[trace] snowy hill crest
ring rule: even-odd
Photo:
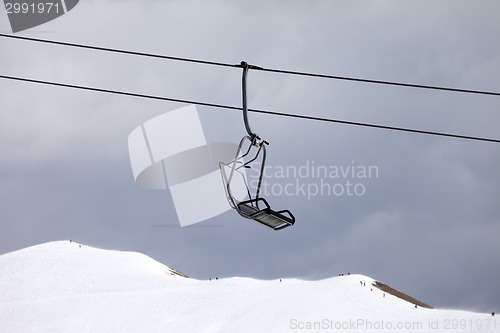
[[[313,331],[380,331],[396,329],[401,332],[436,332],[446,329],[446,325],[455,332],[477,332],[481,326],[481,332],[500,332],[500,326],[491,315],[461,311],[415,308],[412,303],[394,296],[377,281],[362,275],[352,275],[316,281],[289,279],[264,281],[247,278],[232,278],[207,281],[192,279],[142,254],[98,249],[67,241],[43,244],[0,256],[0,332],[78,332],[83,331],[102,332],[294,332],[302,330]]]

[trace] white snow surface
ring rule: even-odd
[[[233,332],[444,332],[500,332],[500,321],[490,314],[453,310],[416,308],[410,303],[371,286],[373,279],[366,276],[354,274],[317,281],[305,281],[296,279],[260,280],[248,278],[228,278],[206,281],[178,276],[168,267],[142,254],[129,252],[98,249],[68,241],[58,241],[35,246],[0,256],[0,332]]]

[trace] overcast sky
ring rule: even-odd
[[[305,194],[298,189],[294,195],[267,195],[274,209],[291,209],[297,218],[296,226],[275,233],[230,211],[193,227],[180,228],[169,191],[143,190],[134,183],[128,155],[128,133],[148,119],[186,105],[31,84],[0,79],[0,254],[47,241],[68,239],[103,248],[138,251],[196,278],[244,276],[266,279],[289,277],[320,279],[348,272],[369,275],[434,306],[490,311],[500,311],[500,144],[430,136],[256,114],[249,114],[253,129],[270,142],[268,160],[271,173],[284,166],[324,166],[330,169],[375,167],[372,177],[307,177],[301,180],[305,185],[326,183],[339,189],[349,180],[363,195]],[[496,1],[266,1],[82,1],[65,16],[17,35],[238,64],[242,60],[263,67],[500,92],[500,3]],[[500,97],[496,97],[318,79],[251,71],[249,75],[249,107],[298,114],[500,139]],[[0,74],[240,106],[240,70],[106,53],[0,38]],[[208,141],[237,141],[245,134],[240,112],[198,106]],[[297,184],[295,177],[272,174],[268,184]],[[6,11],[0,12],[0,31],[10,33]]]

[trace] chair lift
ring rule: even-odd
[[[235,209],[241,217],[254,220],[274,230],[280,230],[295,224],[295,216],[288,210],[283,210],[277,211],[273,210],[265,198],[260,197],[260,192],[264,171],[266,156],[266,147],[269,143],[250,130],[247,114],[246,80],[248,69],[254,67],[243,61],[240,66],[243,68],[242,81],[242,92],[243,114],[244,123],[247,134],[240,141],[234,160],[228,163],[220,162],[220,167],[227,198],[231,207]],[[250,168],[250,164],[257,160],[261,155],[261,162],[257,187],[253,196],[244,177],[240,170],[242,168]],[[231,185],[235,172],[242,175],[247,194],[249,198],[248,200],[240,201],[236,199],[231,190]],[[241,155],[244,143],[249,140],[249,148]],[[245,163],[245,158],[250,155],[253,147],[256,153]],[[230,168],[229,176],[226,175],[226,167]]]

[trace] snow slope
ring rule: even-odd
[[[179,276],[171,269],[142,254],[97,249],[67,241],[39,245],[0,256],[0,332],[283,332],[312,331],[381,332],[387,331],[410,332],[500,332],[500,321],[488,314],[451,310],[415,308],[413,304],[379,290],[371,285],[375,280],[362,275],[352,275],[316,281],[305,281],[290,279],[264,281],[247,278],[233,278],[204,281]]]

